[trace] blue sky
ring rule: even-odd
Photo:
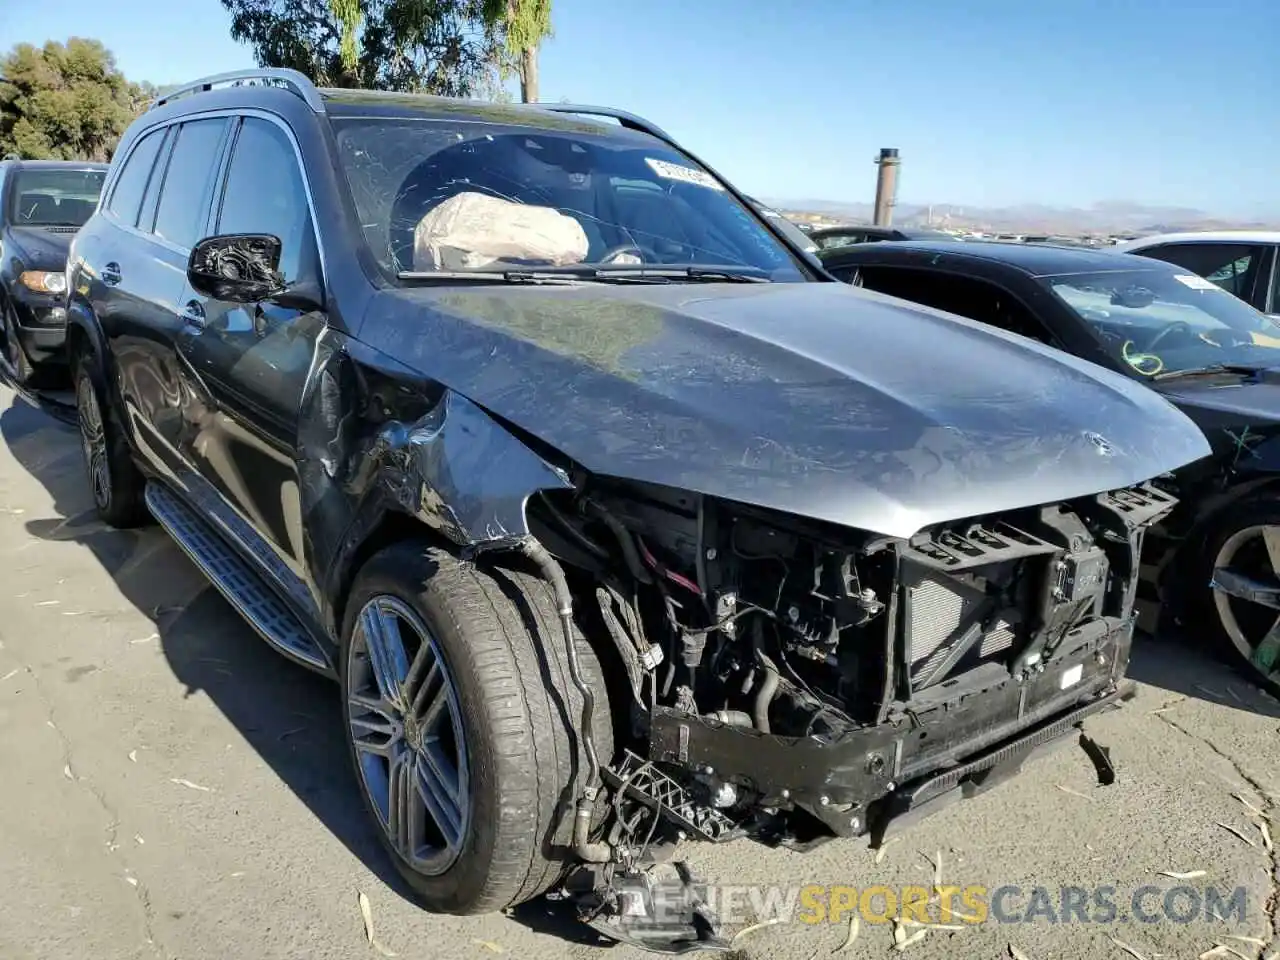
[[[766,197],[870,201],[874,185],[873,158],[880,147],[898,147],[903,158],[899,200],[991,206],[1026,203],[1081,206],[1110,201],[1184,205],[1241,217],[1280,213],[1280,4],[1273,0],[1063,0],[809,0],[792,4],[719,0],[645,0],[639,3],[555,0],[555,36],[542,50],[542,97],[617,105],[652,118],[746,191]],[[217,0],[62,0],[54,6],[9,0],[0,13],[0,46],[64,38],[66,29],[104,40],[129,78],[162,83],[254,64],[250,52],[229,39],[229,18]]]

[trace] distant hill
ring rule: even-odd
[[[946,204],[899,204],[894,208],[893,223],[900,226],[928,226],[995,233],[1024,233],[1078,235],[1119,235],[1223,229],[1280,229],[1280,215],[1267,215],[1252,219],[1235,219],[1192,208],[1146,205],[1123,201],[1110,201],[1083,208],[1028,204],[1006,207],[988,208]],[[848,222],[870,222],[874,213],[870,203],[846,203],[812,199],[767,198],[767,202],[784,212],[806,220]]]

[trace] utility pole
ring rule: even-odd
[[[878,158],[874,161],[878,168],[873,223],[878,226],[890,226],[892,218],[892,209],[896,202],[897,174],[900,161],[897,148],[881,148]]]

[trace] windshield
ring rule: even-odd
[[[389,274],[526,269],[570,270],[592,266],[638,271],[647,268],[716,267],[775,281],[805,281],[797,260],[721,183],[686,157],[647,138],[627,134],[603,135],[575,126],[557,130],[451,120],[354,118],[333,122],[338,151],[366,241],[379,265]]]
[[[1173,270],[1134,270],[1042,278],[1052,291],[1090,325],[1110,354],[1141,375],[1152,376],[1222,364],[1261,366],[1280,364],[1280,324],[1200,276]]]
[[[14,176],[11,198],[11,221],[16,226],[82,226],[95,211],[105,178],[105,170],[51,169],[19,169]]]

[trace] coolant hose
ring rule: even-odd
[[[580,740],[588,767],[587,775],[576,808],[573,836],[574,854],[585,862],[602,863],[612,860],[612,847],[607,843],[590,841],[591,823],[600,780],[600,766],[594,743],[593,726],[595,703],[594,694],[583,678],[574,635],[572,594],[561,566],[539,541],[531,537],[520,540],[519,550],[535,564],[551,586],[555,595],[566,651],[570,678],[583,700]]]

